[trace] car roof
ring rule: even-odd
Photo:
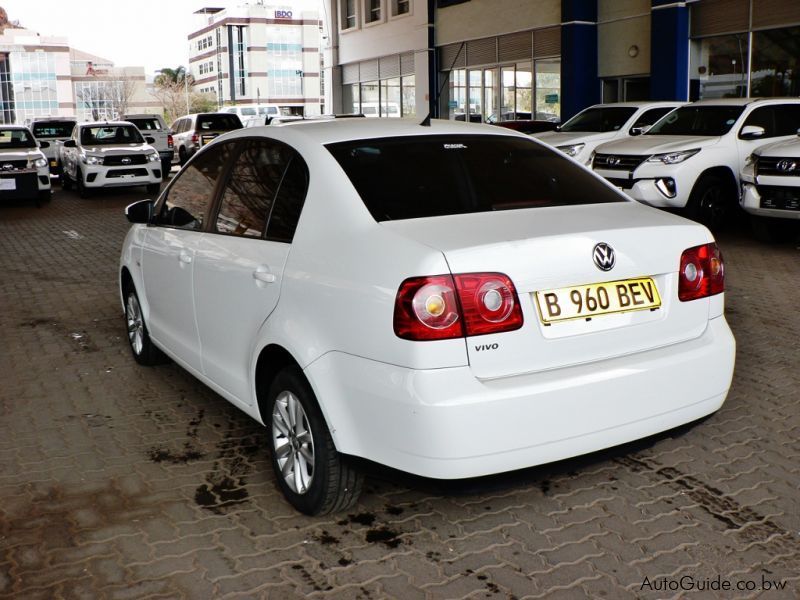
[[[643,108],[653,108],[660,107],[679,106],[687,103],[686,102],[676,100],[674,101],[638,101],[596,104],[588,108],[624,107]]]
[[[38,123],[55,121],[62,122],[67,121],[74,122],[78,121],[73,117],[59,117],[55,116],[53,117],[37,117],[32,119],[30,123]]]
[[[133,124],[129,122],[125,121],[100,121],[96,122],[89,122],[79,123],[78,125],[83,128],[88,127],[98,127],[129,126],[133,126]]]
[[[432,119],[429,126],[422,126],[419,118],[368,119],[354,118],[353,119],[303,120],[266,126],[260,126],[233,131],[234,136],[251,136],[260,132],[268,136],[277,130],[286,132],[288,137],[319,144],[326,144],[347,141],[409,136],[458,134],[465,135],[485,135],[521,137],[531,139],[525,135],[508,129],[486,124],[480,124],[446,120]]]
[[[29,127],[21,125],[4,124],[0,124],[0,129],[5,130],[24,130],[29,131]]]
[[[768,104],[779,103],[800,103],[800,98],[794,97],[772,97],[768,98],[730,98],[708,99],[699,100],[692,103],[692,105],[719,105],[742,106],[758,103]]]

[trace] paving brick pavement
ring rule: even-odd
[[[121,209],[140,195],[115,192],[85,200],[59,190],[52,203],[39,209],[20,203],[0,206],[0,598],[576,598],[709,597],[655,587],[684,576],[756,587],[722,593],[725,598],[757,597],[764,579],[787,584],[785,590],[764,592],[763,598],[800,597],[800,341],[797,295],[800,281],[800,252],[794,244],[764,247],[741,232],[720,236],[727,267],[727,315],[739,343],[733,388],[723,409],[705,421],[641,442],[574,460],[506,475],[457,483],[432,482],[372,468],[360,504],[350,513],[312,519],[295,513],[275,489],[262,428],[174,365],[139,368],[129,355],[116,288],[117,255],[127,227]]]

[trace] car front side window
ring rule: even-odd
[[[201,232],[212,202],[217,182],[229,157],[234,143],[219,144],[198,155],[193,161],[184,168],[167,190],[157,210],[156,225]]]

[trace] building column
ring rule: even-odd
[[[601,86],[598,77],[597,1],[598,0],[561,0],[561,121],[565,121],[584,108],[600,101]]]
[[[676,100],[687,101],[689,97],[689,9],[686,2],[676,2],[672,0],[652,0],[651,23],[651,74],[650,78],[651,100]]]

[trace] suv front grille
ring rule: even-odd
[[[145,164],[147,163],[147,157],[144,155],[139,154],[135,155],[128,155],[108,156],[104,157],[104,162],[102,163],[106,166],[123,166]]]
[[[0,157],[0,171],[5,171],[22,169],[26,169],[28,165],[27,159],[15,160],[2,160]]]
[[[596,169],[633,171],[649,157],[647,156],[622,155],[610,154],[595,154],[592,167]]]
[[[764,186],[758,184],[757,191],[761,197],[760,204],[761,208],[765,208],[796,211],[800,211],[800,187]]]
[[[764,157],[758,157],[756,164],[756,175],[785,176],[800,176],[800,158]]]

